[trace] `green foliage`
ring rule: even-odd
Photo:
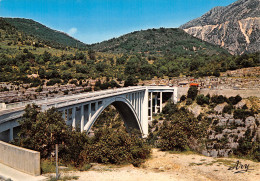
[[[196,100],[197,104],[201,105],[205,104],[209,104],[209,98],[205,96],[202,94],[201,94],[197,96]]]
[[[103,41],[103,42],[91,45],[94,50],[102,52],[125,53],[134,53],[155,54],[166,54],[183,55],[206,54],[212,55],[213,54],[228,54],[226,50],[222,49],[219,47],[208,43],[194,37],[188,34],[184,31],[180,29],[174,28],[162,28],[158,29],[152,29],[137,31],[124,35],[118,38],[114,38],[107,41]],[[194,51],[194,47],[196,47],[197,51]]]
[[[92,161],[100,163],[112,163],[114,164],[131,163],[135,166],[139,166],[141,162],[145,159],[147,159],[150,154],[150,147],[141,139],[134,135],[130,135],[121,129],[117,130],[112,129],[108,128],[103,128],[96,132],[93,140],[93,144],[91,144],[89,150],[85,149],[81,154],[81,156],[84,160],[86,162]]]
[[[193,102],[194,101],[190,98],[187,98],[186,101],[186,105],[191,105]]]
[[[145,141],[136,135],[131,135],[127,133],[125,128],[121,126],[114,128],[114,126],[110,127],[110,124],[105,125],[95,131],[95,136],[90,138],[86,133],[76,132],[66,126],[65,121],[61,118],[61,113],[52,108],[44,112],[40,112],[40,108],[36,105],[27,105],[21,123],[20,121],[21,129],[18,135],[18,138],[13,142],[17,145],[38,151],[41,153],[41,158],[50,158],[55,148],[55,144],[59,144],[59,155],[60,161],[66,164],[71,164],[82,169],[87,164],[93,162],[118,164],[127,163],[131,163],[135,166],[139,166],[143,161],[149,157],[151,150]],[[47,161],[43,161],[42,168],[44,172],[51,172],[53,168],[47,166],[51,164]]]
[[[44,112],[40,112],[40,108],[34,104],[32,105],[27,105],[21,121],[20,120],[21,130],[18,135],[18,139],[15,140],[15,144],[27,148],[35,150],[40,152],[42,158],[46,158],[50,156],[51,152],[55,149],[55,144],[63,143],[62,142],[67,136],[66,132],[67,128],[65,123],[61,115],[62,114],[58,112],[53,108],[52,108]]]
[[[242,100],[241,96],[238,95],[234,97],[232,96],[228,98],[229,102],[233,105],[235,105]]]
[[[128,76],[126,80],[125,79],[124,87],[132,86],[136,86],[138,82],[138,80],[133,76]]]
[[[162,112],[164,114],[172,115],[173,114],[177,111],[178,111],[177,105],[173,104],[175,103],[169,102],[168,102],[163,109]]]
[[[215,103],[216,104],[221,104],[225,102],[226,100],[227,102],[227,98],[222,95],[213,95],[211,98],[211,102]]]
[[[233,108],[233,106],[229,104],[227,105],[225,105],[223,109],[223,113],[226,113],[231,114],[231,112]]]
[[[235,109],[234,112],[234,118],[237,119],[243,119],[243,120],[250,116],[254,116],[254,113],[251,111],[246,110],[242,109]]]
[[[78,47],[83,48],[87,46],[83,43],[71,37],[64,33],[57,31],[51,29],[37,22],[30,19],[18,18],[3,18],[3,20],[10,24],[20,31],[24,32],[25,34],[33,36],[42,41],[46,44],[50,46],[60,48],[64,48],[68,46],[74,47]]]
[[[186,100],[186,96],[184,95],[182,95],[180,99],[181,103],[182,102]]]
[[[195,100],[196,97],[198,93],[198,88],[195,86],[191,86],[189,89],[187,94],[187,98],[192,98],[190,99]]]
[[[184,109],[180,109],[173,114],[166,120],[163,123],[163,124],[159,130],[159,131],[158,135],[160,139],[158,141],[158,147],[162,149],[163,150],[175,150],[180,151],[187,150],[189,147],[190,142],[189,141],[191,138],[200,139],[204,137],[206,133],[206,129],[207,125],[205,121],[204,120],[200,121],[194,117],[191,113]]]
[[[55,85],[57,83],[61,83],[61,79],[57,78],[52,78],[54,79],[50,79],[47,83],[46,85],[49,86]]]
[[[260,160],[260,151],[259,153],[260,147],[260,140],[258,135],[256,135],[256,129],[252,129],[254,130],[252,132],[250,128],[248,128],[245,133],[244,137],[240,138],[238,142],[239,144],[236,150],[234,150],[234,154],[240,156],[245,156],[249,158],[251,158],[259,162]]]

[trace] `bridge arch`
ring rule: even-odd
[[[97,119],[104,110],[105,109],[110,105],[113,105],[119,113],[121,116],[125,124],[126,128],[128,132],[131,132],[131,130],[135,129],[139,130],[142,135],[143,133],[142,127],[140,121],[140,120],[137,115],[135,110],[129,100],[124,97],[114,97],[116,98],[112,98],[107,101],[97,110],[95,112],[91,118],[84,127],[85,132],[89,132],[90,129],[96,121]]]

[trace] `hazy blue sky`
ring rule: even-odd
[[[98,42],[122,35],[134,31],[143,29],[165,27],[178,27],[186,22],[202,15],[215,6],[226,6],[236,1],[234,0],[0,0],[0,17],[20,17],[33,19],[51,28],[65,32],[78,39],[86,43],[93,43]]]

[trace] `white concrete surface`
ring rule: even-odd
[[[43,176],[33,176],[16,170],[1,163],[0,164],[0,176],[4,178],[4,179],[8,179],[9,178],[13,181],[41,181],[48,180],[48,178]]]

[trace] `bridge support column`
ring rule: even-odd
[[[98,109],[98,102],[95,102],[95,111],[99,110]]]
[[[132,93],[130,93],[130,96],[129,99],[132,106]]]
[[[65,122],[65,110],[66,112],[65,108],[62,112],[62,117],[64,120]]]
[[[141,107],[142,103],[142,92],[140,92],[139,95],[139,115],[140,121],[142,118],[142,111]]]
[[[162,112],[162,92],[160,92],[160,112]]]
[[[134,109],[135,107],[135,93],[132,94],[133,98],[133,104],[132,102]]]
[[[147,87],[144,93],[143,100],[142,108],[141,109],[142,115],[141,124],[143,131],[143,138],[146,138],[148,135],[148,108],[149,94],[148,89]]]
[[[151,91],[150,100],[150,113],[151,121],[152,121],[153,107],[153,100],[152,102],[153,98],[153,93]]]
[[[9,130],[9,141],[12,141],[13,139],[13,128],[12,126]]]
[[[178,99],[177,94],[178,96],[177,92],[177,88],[175,88],[173,93],[173,95],[174,93],[173,98],[174,96],[173,101],[175,105],[178,101]]]
[[[91,103],[89,103],[88,106],[88,122],[90,122],[92,116],[91,113]]]
[[[137,115],[140,120],[140,116],[139,103],[139,98],[140,100],[139,92],[137,92],[137,106],[136,111],[137,109]]]
[[[75,129],[76,125],[76,109],[75,105],[72,109],[72,129]]]
[[[70,117],[69,113],[71,112],[69,110],[71,109],[67,109],[67,124],[69,121]]]
[[[155,113],[157,113],[157,103],[158,97],[158,93],[156,91],[155,98]]]
[[[85,120],[84,115],[84,105],[81,105],[81,132],[85,131],[84,130],[84,118]]]

